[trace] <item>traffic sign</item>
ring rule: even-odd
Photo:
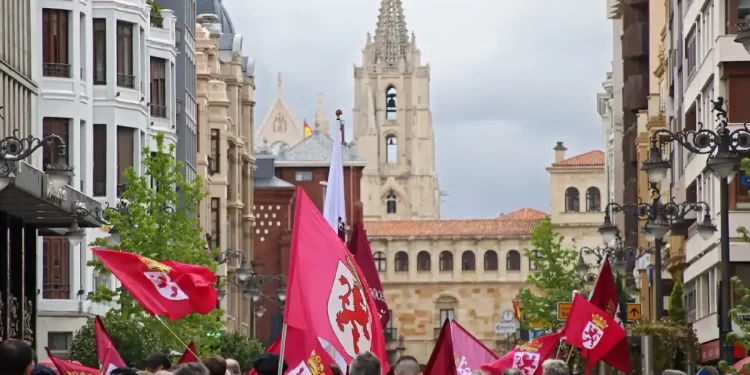
[[[565,320],[568,318],[572,305],[572,303],[568,302],[561,302],[557,304],[557,316],[558,320]]]
[[[512,334],[516,332],[517,328],[516,323],[510,323],[507,322],[503,323],[496,323],[495,326],[495,333],[498,334]]]
[[[628,303],[627,308],[627,320],[630,321],[636,321],[641,319],[641,304],[639,303]]]

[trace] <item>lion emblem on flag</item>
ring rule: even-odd
[[[536,372],[539,366],[540,357],[539,353],[527,352],[520,351],[515,353],[514,352],[513,366],[521,371],[526,375],[534,375]]]
[[[582,333],[582,344],[584,348],[590,350],[596,347],[601,340],[604,334],[605,329],[609,326],[605,318],[597,314],[593,314],[591,320],[587,324],[584,329]]]
[[[186,300],[189,298],[179,286],[175,283],[174,283],[166,272],[152,271],[144,272],[144,274],[154,285],[161,296],[167,299],[175,301]]]
[[[347,355],[353,357],[362,352],[371,350],[372,340],[372,318],[367,299],[367,295],[359,278],[355,276],[356,269],[347,256],[348,266],[341,261],[338,262],[336,273],[328,300],[328,310],[329,320],[332,329]]]

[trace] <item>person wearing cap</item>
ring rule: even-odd
[[[279,355],[268,353],[264,353],[255,358],[253,362],[253,368],[258,375],[277,375],[278,371],[279,364],[281,360]],[[286,372],[288,368],[288,364],[284,360],[283,362],[282,374]]]

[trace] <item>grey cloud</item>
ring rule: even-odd
[[[443,208],[443,217],[490,217],[522,207],[549,209],[549,178],[544,168],[551,163],[554,141],[565,141],[570,156],[603,146],[603,138],[594,100],[611,60],[611,22],[605,18],[605,3],[599,0],[578,0],[574,8],[567,2],[536,0],[517,2],[489,0],[403,0],[408,29],[415,32],[424,63],[429,63],[432,69],[431,97],[436,140],[436,161],[442,189],[448,192]],[[290,0],[266,2],[248,2],[244,0],[224,0],[238,33],[244,34],[245,52],[256,59],[257,105],[257,126],[276,97],[276,73],[282,70],[285,96],[300,119],[313,120],[317,92],[323,92],[330,122],[337,107],[343,109],[347,118],[353,105],[353,64],[361,64],[361,52],[367,33],[375,30],[380,0]]]

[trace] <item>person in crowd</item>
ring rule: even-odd
[[[42,364],[37,364],[32,370],[30,375],[57,375],[57,372],[53,369],[49,367]]]
[[[226,360],[227,368],[231,373],[233,375],[241,375],[241,369],[238,361],[234,359],[229,358],[227,359]]]
[[[17,340],[11,340],[0,343],[0,371],[0,375],[29,375],[34,367],[34,356],[32,348],[28,344],[23,341]]]
[[[342,375],[342,371],[338,365],[336,364],[332,364],[328,367],[331,369],[331,373],[334,375]],[[393,375],[392,373],[389,375]],[[390,370],[389,371],[390,373]]]
[[[662,375],[686,375],[686,373],[682,371],[678,370],[668,369],[663,371]],[[714,369],[715,371],[715,368]]]
[[[38,356],[35,350],[32,349],[32,357],[33,365],[35,366],[39,363]]]
[[[157,352],[152,354],[147,357],[145,362],[144,369],[147,372],[154,374],[161,370],[170,371],[172,366],[171,360],[166,354]]]
[[[111,375],[138,375],[138,370],[130,367],[120,367],[115,369],[110,372]]]
[[[382,372],[381,368],[381,364],[379,360],[373,353],[367,351],[359,354],[353,359],[349,367],[349,375],[380,375]]]
[[[264,353],[255,358],[253,362],[253,368],[258,375],[277,375],[278,371],[279,363],[281,359],[279,355],[268,353]],[[286,361],[283,361],[282,367],[282,373],[286,372],[288,368],[288,365]]]
[[[472,375],[490,375],[489,373],[480,369],[478,370],[474,370],[472,373]]]
[[[394,375],[419,375],[421,372],[419,364],[417,360],[413,357],[408,356],[410,358],[401,357],[394,366]]]
[[[202,363],[186,363],[180,365],[173,370],[172,375],[210,375],[208,368]]]
[[[227,367],[227,362],[223,357],[216,355],[203,359],[203,363],[208,370],[210,375],[226,375]]]
[[[702,367],[698,373],[700,373],[700,371],[705,371],[708,375],[719,375],[719,372],[717,368],[713,366],[706,366]]]
[[[158,371],[153,374],[156,375],[171,375],[173,374],[169,371],[165,370],[158,370]]]
[[[542,365],[542,370],[543,368],[542,375],[569,375],[569,370],[566,362],[562,360],[552,359],[547,359]]]
[[[516,368],[510,368],[503,371],[502,375],[524,375],[522,371],[520,369]]]

